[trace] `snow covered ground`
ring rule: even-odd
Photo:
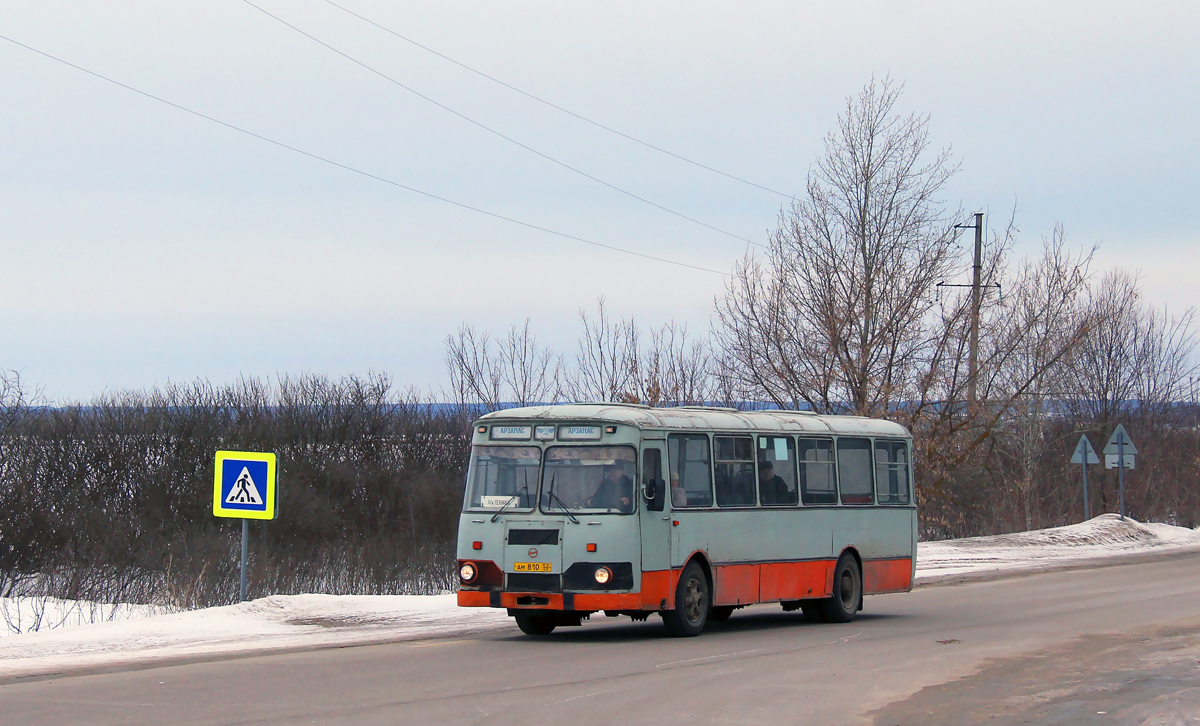
[[[339,596],[319,595],[273,596],[236,605],[165,614],[152,608],[121,606],[114,612],[86,604],[54,603],[50,613],[70,612],[74,616],[46,622],[56,627],[0,637],[0,679],[124,665],[277,650],[404,640],[420,640],[513,625],[503,610],[483,608],[459,609],[453,594],[432,596]],[[1098,564],[1106,560],[1150,553],[1200,552],[1200,530],[1119,520],[1115,515],[1103,515],[1082,524],[1016,534],[919,544],[917,584],[949,579],[998,576],[1013,571],[1033,571],[1073,565]],[[11,613],[30,604],[0,600],[0,607]],[[75,625],[89,612],[103,622]]]
[[[1194,550],[1200,551],[1200,531],[1159,523],[1142,524],[1128,518],[1123,521],[1115,514],[1105,514],[1079,524],[1012,534],[918,543],[917,584],[928,584],[941,580],[973,579],[1018,571],[1033,571],[1095,562],[1100,565],[1105,559],[1149,554]]]

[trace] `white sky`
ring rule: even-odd
[[[54,400],[85,399],[100,391],[205,377],[222,382],[243,374],[390,372],[400,384],[436,389],[444,380],[442,339],[462,322],[498,331],[528,316],[542,341],[560,350],[574,349],[577,311],[605,294],[615,312],[656,324],[674,319],[706,332],[722,277],[609,252],[494,220],[354,175],[222,128],[0,41],[0,368],[15,369]],[[1192,278],[1199,267],[1200,57],[1194,48],[1200,5],[1192,3],[1007,2],[741,3],[396,3],[338,0],[367,17],[456,59],[597,120],[764,186],[796,193],[845,99],[874,75],[890,74],[907,84],[902,109],[930,114],[934,145],[952,146],[964,166],[946,194],[951,206],[989,209],[1001,226],[1015,202],[1027,253],[1060,221],[1075,244],[1103,243],[1098,265],[1141,269],[1148,299],[1178,310],[1200,304]],[[714,269],[728,270],[745,245],[604,188],[492,136],[339,57],[238,0],[188,3],[0,2],[0,34],[217,118],[401,183],[578,236]],[[262,0],[263,7],[448,106],[620,187],[739,235],[763,242],[784,200],[647,150],[527,100],[350,17],[321,0]]]

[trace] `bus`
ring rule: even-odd
[[[757,603],[780,603],[785,611],[801,610],[809,620],[848,623],[862,608],[864,595],[911,591],[914,582],[917,527],[909,431],[894,422],[863,417],[818,415],[809,412],[685,406],[670,408],[608,403],[526,407],[493,412],[476,421],[457,542],[458,606],[505,608],[525,634],[546,635],[561,626],[577,626],[595,613],[645,620],[657,612],[670,636],[695,636],[711,621],[725,620],[737,609]]]

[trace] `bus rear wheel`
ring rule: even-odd
[[[676,637],[693,637],[703,631],[708,618],[710,607],[710,598],[708,582],[702,568],[693,560],[685,567],[678,583],[675,598],[675,608],[661,613],[664,625],[669,635]]]
[[[547,635],[553,632],[556,626],[554,620],[549,616],[520,613],[514,616],[517,624],[522,632],[529,635]]]
[[[849,623],[858,612],[862,596],[862,576],[856,559],[851,553],[843,553],[836,564],[834,575],[832,596],[820,601],[820,616],[823,621],[831,623]]]

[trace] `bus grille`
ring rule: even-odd
[[[513,529],[508,531],[508,544],[513,545],[557,545],[559,542],[559,530],[555,529]]]
[[[561,592],[561,576],[557,574],[523,573],[508,573],[506,590],[517,592],[533,592],[556,593]]]

